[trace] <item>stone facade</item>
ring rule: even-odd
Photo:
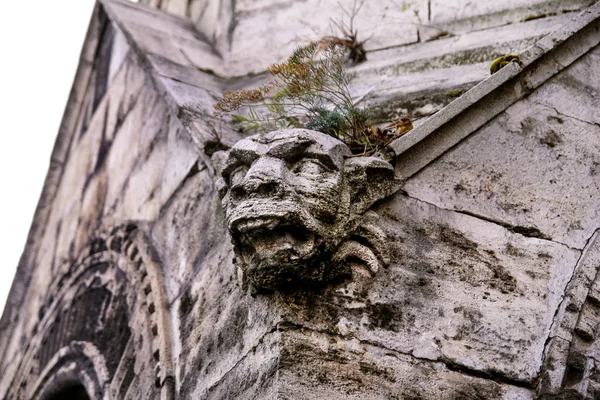
[[[180,0],[146,1],[101,0],[96,7],[35,218],[0,325],[0,398],[9,399],[524,399],[600,399],[600,280],[600,113],[600,4],[584,1],[506,1],[498,4],[457,1],[366,2],[356,17],[356,27],[366,40],[367,61],[351,68],[353,95],[388,121],[409,114],[416,128],[373,157],[352,157],[344,143],[315,131],[291,129],[248,138],[211,110],[224,91],[250,87],[265,80],[265,66],[284,57],[300,42],[331,34],[331,21],[339,21],[357,2]],[[490,61],[505,53],[519,53],[519,59],[489,77]]]

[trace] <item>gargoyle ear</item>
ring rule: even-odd
[[[357,157],[346,159],[344,166],[344,174],[346,183],[348,184],[350,197],[350,211],[354,214],[362,214],[377,201],[382,199],[394,193],[399,187],[399,181],[394,178],[394,169],[391,164],[377,157]]]

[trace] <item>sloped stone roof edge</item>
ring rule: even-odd
[[[429,118],[422,124],[390,145],[398,160],[396,170],[397,178],[408,179],[460,141],[465,138],[487,122],[538,87],[600,43],[600,1],[573,18],[563,27],[541,39],[526,51],[519,55],[521,63],[512,62],[474,87],[459,98]]]
[[[162,93],[168,93],[167,88],[161,83],[159,79],[155,79],[156,71],[154,71],[153,67],[146,54],[137,44],[136,40],[132,36],[126,27],[126,25],[119,17],[118,12],[116,12],[111,7],[111,3],[117,1],[113,0],[98,0],[98,2],[104,9],[110,21],[114,23],[126,38],[128,44],[137,56],[142,67],[149,76],[157,89]],[[164,98],[177,116],[178,108],[176,102],[167,96]],[[118,1],[120,3],[126,3],[128,2]]]
[[[193,134],[187,124],[183,123],[182,116],[186,113],[181,113],[187,108],[185,104],[180,104],[174,96],[169,87],[165,84],[164,80],[173,80],[168,77],[162,76],[150,59],[151,54],[147,53],[137,42],[127,28],[127,23],[122,20],[118,11],[113,8],[113,4],[125,5],[131,7],[139,6],[135,3],[132,3],[126,0],[98,0],[98,2],[103,8],[109,19],[120,31],[124,36],[128,44],[137,57],[141,67],[146,73],[157,91],[162,94],[162,98],[166,103],[172,114],[181,124],[189,135],[192,141],[197,147],[199,160],[208,168],[211,173],[214,173],[210,159],[203,151],[204,144],[203,139]],[[204,116],[208,116],[203,112],[194,109],[195,117]],[[181,19],[180,17],[163,13],[170,18]],[[219,80],[215,76],[215,81]]]

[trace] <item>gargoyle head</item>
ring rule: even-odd
[[[240,141],[231,149],[223,167],[220,193],[236,256],[236,264],[257,288],[274,289],[304,283],[323,283],[351,273],[346,259],[359,259],[373,274],[379,265],[387,263],[383,233],[370,222],[365,222],[364,213],[374,202],[392,193],[396,189],[392,165],[376,157],[351,157],[351,152],[343,142],[323,133],[302,129],[289,129],[250,137]]]

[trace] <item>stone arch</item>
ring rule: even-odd
[[[31,398],[45,400],[54,398],[66,388],[72,387],[77,384],[83,387],[87,396],[90,400],[101,399],[103,391],[108,379],[108,372],[99,351],[93,343],[85,342],[73,342],[56,352],[51,361],[47,364],[34,385]]]
[[[60,389],[51,386],[62,382],[80,385],[86,390],[90,399],[119,399],[124,397],[128,390],[149,398],[172,399],[174,390],[174,379],[171,350],[170,322],[160,261],[149,240],[136,224],[130,223],[96,234],[83,249],[75,262],[64,264],[55,275],[55,279],[49,286],[44,304],[39,313],[33,336],[25,350],[7,398],[43,399],[47,392]],[[84,372],[80,375],[68,371],[74,365],[79,365]]]
[[[600,399],[600,229],[591,237],[583,251],[555,317],[543,356],[543,363],[537,388],[537,398],[543,400],[566,399]]]

